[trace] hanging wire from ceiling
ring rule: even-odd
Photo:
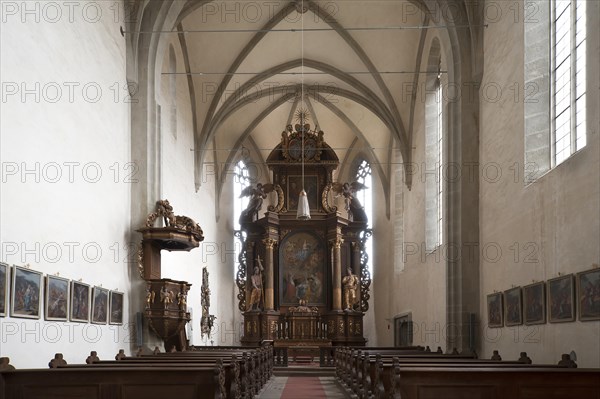
[[[171,34],[194,33],[292,33],[323,32],[336,31],[339,29],[331,28],[274,28],[270,29],[204,29],[168,30],[150,30],[130,31],[121,29],[121,34]],[[456,29],[463,29],[477,27],[489,28],[489,24],[482,24],[480,25],[459,25],[455,26],[439,25],[393,26],[381,26],[355,27],[341,28],[345,31],[374,31],[397,30],[409,30],[432,29],[445,29],[449,28]]]
[[[374,72],[370,71],[354,71],[342,72],[346,75],[358,75],[381,74],[447,74],[449,71],[436,70],[434,71],[378,71]],[[204,75],[208,76],[213,75],[258,75],[264,73],[264,71],[260,72],[163,72],[162,75],[195,75],[200,76]],[[281,72],[275,73],[269,76],[284,75],[290,75],[294,76],[299,75],[332,75],[332,72],[311,71],[307,72]]]

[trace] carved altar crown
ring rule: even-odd
[[[309,123],[298,123],[293,127],[289,124],[281,134],[281,141],[279,145],[275,147],[267,159],[267,165],[273,165],[277,163],[302,163],[302,150],[304,146],[304,162],[308,164],[315,163],[335,165],[333,169],[339,165],[339,159],[334,151],[324,140],[324,132],[317,127],[313,130]],[[305,116],[301,122],[305,122]],[[304,143],[301,142],[304,138]]]

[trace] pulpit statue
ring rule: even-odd
[[[359,303],[358,293],[359,285],[359,281],[358,276],[352,273],[352,269],[349,267],[347,268],[348,274],[342,280],[344,299],[344,310],[354,310],[354,306]]]
[[[250,294],[250,298],[247,306],[247,310],[259,310],[260,306],[260,302],[263,295],[262,294],[263,289],[262,272],[264,268],[261,261],[260,256],[258,256],[257,261],[257,266],[254,267],[254,273],[251,277],[251,283],[252,285]]]

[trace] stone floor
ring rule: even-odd
[[[303,399],[324,398],[344,399],[349,398],[337,384],[334,377],[330,376],[274,376],[266,385],[259,395],[258,399]]]

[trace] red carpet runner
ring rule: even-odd
[[[289,377],[282,393],[281,399],[291,399],[326,398],[325,392],[318,377]]]

